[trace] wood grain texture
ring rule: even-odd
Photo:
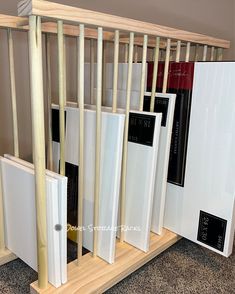
[[[39,284],[40,288],[46,288],[48,281],[48,272],[47,231],[46,208],[46,182],[45,159],[45,139],[44,116],[43,91],[43,80],[42,57],[41,22],[41,17],[30,16],[29,46],[30,73],[31,95],[32,128],[33,146],[33,153],[35,169],[35,186],[37,221],[37,246],[38,264]]]
[[[0,266],[10,262],[18,258],[17,257],[17,256],[7,249],[3,250],[0,250]]]
[[[108,264],[99,258],[94,259],[91,254],[83,255],[80,267],[76,267],[76,260],[68,265],[68,283],[57,289],[50,285],[47,289],[41,291],[38,287],[37,282],[31,283],[31,293],[49,294],[54,293],[82,293],[86,294],[93,293],[102,293],[116,284],[139,268],[152,259],[177,242],[180,238],[179,236],[169,231],[164,229],[162,236],[151,234],[150,251],[145,253],[125,243],[121,243],[117,241],[116,250],[116,261],[113,265]]]
[[[204,44],[217,47],[226,48],[230,48],[230,42],[228,41],[204,35],[168,27],[149,23],[127,18],[102,13],[74,7],[68,6],[46,1],[38,0],[24,0],[19,2],[18,9],[18,16],[35,15],[79,23],[82,23],[95,26],[99,26],[105,28],[117,29],[119,30],[156,36],[163,37],[195,43]]]

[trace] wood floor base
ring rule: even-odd
[[[0,266],[12,261],[16,259],[17,257],[17,256],[7,249],[3,250],[1,250],[0,253]]]
[[[91,293],[102,293],[129,275],[165,250],[178,241],[181,237],[167,230],[164,230],[161,236],[151,234],[150,252],[145,253],[125,243],[121,243],[117,240],[116,259],[115,263],[111,265],[107,263],[99,258],[93,258],[90,253],[83,256],[79,267],[77,266],[75,261],[68,264],[68,283],[57,289],[50,285],[46,290],[39,290],[37,281],[31,284],[31,293],[35,294],[36,293],[44,294],[55,293],[65,294],[82,293],[86,294]]]

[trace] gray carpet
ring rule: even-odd
[[[176,244],[151,261],[143,267],[109,290],[105,294],[126,293],[136,294],[149,293],[162,293],[166,294],[183,293],[192,293],[215,294],[223,293],[224,294],[235,294],[235,251],[231,257],[227,259],[195,244],[183,239]],[[1,267],[0,268],[0,294],[24,294],[29,293],[29,284],[37,279],[37,274],[22,262],[19,259]],[[76,254],[76,250],[72,243],[69,243],[69,256],[68,261],[72,260]]]

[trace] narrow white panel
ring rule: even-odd
[[[155,111],[163,114],[161,126],[160,142],[158,154],[157,168],[155,182],[154,194],[151,230],[155,233],[160,234],[162,233],[164,215],[165,205],[165,201],[167,184],[167,180],[169,159],[171,140],[173,122],[175,103],[176,94],[161,94],[157,93],[155,100]],[[146,93],[144,97],[151,97],[151,93]]]
[[[234,237],[235,215],[234,205],[235,189],[234,173],[235,167],[235,159],[234,155],[235,145],[235,92],[234,88],[235,82],[235,62],[227,62],[215,63],[211,62],[209,63],[196,63],[193,90],[191,116],[189,133],[185,180],[184,187],[168,184],[167,198],[164,223],[166,227],[183,236],[212,250],[225,256],[231,255]],[[201,221],[199,229],[199,218]]]
[[[124,240],[128,243],[146,252],[149,250],[150,231],[151,227],[152,211],[154,191],[154,187],[156,174],[157,159],[159,143],[159,139],[162,114],[158,114],[145,112],[130,111],[128,143],[127,168],[126,204],[125,213],[125,227]]]
[[[121,114],[115,114],[102,112],[102,126],[101,139],[102,143],[101,148],[101,175],[100,198],[99,226],[104,228],[100,228],[98,236],[98,256],[99,256],[110,263],[114,263],[115,255],[116,231],[120,183],[122,152],[123,136],[125,115]],[[95,175],[95,146],[96,138],[95,134],[96,126],[96,112],[92,110],[85,110],[85,172],[84,195],[84,226],[85,228],[83,237],[84,241],[83,246],[92,252],[93,248],[93,229],[92,231],[93,219],[94,191]],[[79,165],[78,153],[79,155],[79,109],[70,107],[66,107],[66,153],[65,158],[67,162],[75,165]]]
[[[5,222],[6,247],[36,271],[37,271],[37,253],[36,230],[36,218],[35,195],[35,182],[33,170],[5,158],[1,158],[1,163],[3,183],[4,210]],[[48,268],[49,282],[56,287],[61,286],[60,243],[60,234],[55,228],[56,225],[60,224],[58,210],[58,184],[56,180],[46,176],[47,208],[47,224],[48,258]]]
[[[61,273],[61,281],[63,284],[67,282],[67,177],[62,176],[58,174],[48,170],[46,170],[46,175],[49,177],[54,178],[57,180],[58,184],[58,199],[59,223],[61,226],[61,230],[59,231],[60,243],[60,251]],[[34,165],[28,162],[8,154],[5,154],[4,157],[17,163],[23,166],[31,169],[34,170]]]

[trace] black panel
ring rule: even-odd
[[[151,115],[132,113],[130,113],[129,118],[129,124],[128,141],[131,142],[149,146],[152,146],[153,144],[154,133],[155,121],[156,117]]]
[[[168,93],[177,93],[176,99],[174,116],[172,134],[170,154],[169,162],[168,175],[168,182],[184,187],[185,174],[186,160],[187,155],[188,137],[189,127],[191,108],[191,100],[192,92],[189,90],[181,90],[169,89]]]
[[[227,222],[228,221],[223,219],[205,212],[204,211],[200,211],[199,223],[197,240],[205,244],[222,252],[223,252],[226,233]]]
[[[68,200],[67,205],[67,207],[68,223],[73,226],[77,226],[77,220],[78,200],[78,166],[65,162],[65,173],[66,177],[68,177],[67,199]]]
[[[55,142],[60,143],[60,138],[59,121],[59,110],[57,109],[52,109],[52,140]],[[66,125],[66,111],[65,113],[65,127]]]
[[[161,125],[162,127],[166,127],[167,118],[168,112],[169,102],[169,98],[159,97],[155,97],[154,112],[157,113],[162,113],[162,120]],[[145,96],[144,99],[144,105],[143,110],[146,111],[150,111],[150,105],[151,97],[149,96]]]

